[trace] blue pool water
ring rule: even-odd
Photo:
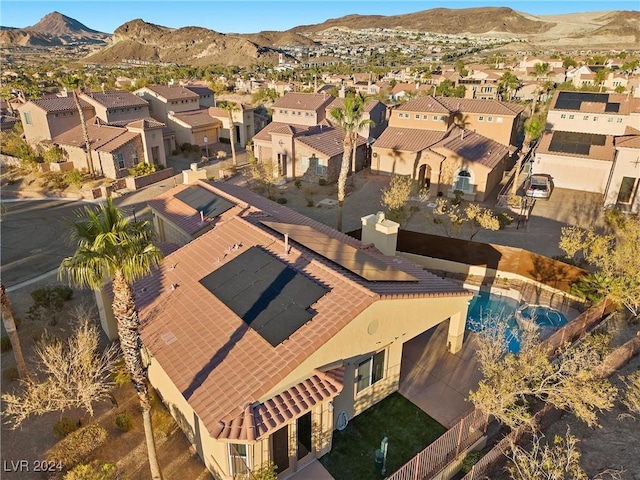
[[[466,328],[475,332],[481,331],[497,321],[507,322],[507,339],[509,352],[518,353],[520,349],[520,328],[516,320],[514,313],[521,303],[512,298],[498,294],[480,291],[473,297],[469,305]],[[534,317],[537,324],[542,328],[556,328],[567,323],[566,319],[563,314],[547,307],[535,305],[527,307],[521,310],[522,317],[528,320]]]

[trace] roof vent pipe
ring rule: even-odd
[[[284,236],[284,247],[285,255],[288,255],[290,250],[289,243],[289,237],[288,233],[285,233]]]

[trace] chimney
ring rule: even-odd
[[[361,242],[363,245],[372,244],[385,255],[395,256],[396,252],[399,224],[385,218],[384,212],[377,212],[377,214],[371,214],[361,218],[362,226],[362,231]]]
[[[284,236],[284,249],[285,255],[288,255],[290,251],[289,242],[289,237],[288,233],[285,233]]]
[[[461,129],[460,140],[464,140],[464,129]]]

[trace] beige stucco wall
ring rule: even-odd
[[[144,155],[144,161],[147,163],[157,163],[166,166],[166,157],[165,144],[163,140],[162,128],[155,128],[146,130],[128,127],[128,131],[139,133],[142,139]],[[158,157],[155,162],[152,156],[152,147],[158,147]]]
[[[182,247],[191,241],[193,239],[182,230],[177,227],[163,216],[153,209],[152,213],[154,228],[159,241],[163,242],[176,244]]]
[[[408,175],[413,177],[419,166],[420,160],[420,152],[395,151],[388,149],[377,148],[374,144],[372,148],[372,156],[371,167],[372,171],[382,174]]]
[[[403,343],[451,317],[461,318],[463,332],[467,311],[468,303],[473,295],[469,296],[419,299],[405,299],[383,300],[376,302],[359,315],[323,346],[313,353],[260,400],[265,400],[301,381],[315,368],[321,368],[345,362],[344,388],[340,395],[334,399],[334,417],[337,418],[339,412],[345,410],[350,419],[398,389]],[[358,394],[356,392],[357,365],[369,355],[387,348],[385,358],[385,374],[383,379]],[[396,313],[400,311],[404,313],[400,316]]]
[[[532,173],[537,174],[550,174],[553,180],[554,187],[564,188],[589,192],[604,193],[612,166],[612,162],[602,160],[536,153],[532,169]]]
[[[316,125],[325,118],[325,113],[324,108],[320,108],[316,111],[287,108],[279,108],[273,107],[273,122],[278,122],[290,124],[305,125],[311,126]]]
[[[567,131],[574,132],[591,133],[607,135],[623,135],[627,126],[629,121],[629,117],[622,115],[598,114],[570,111],[560,111],[552,110],[548,112],[547,121],[547,129],[558,131]],[[592,119],[597,118],[596,122]]]
[[[439,131],[446,131],[449,124],[449,113],[441,113],[421,112],[404,110],[400,111],[395,110],[390,113],[389,124],[390,127],[410,128],[417,129]],[[409,118],[404,118],[404,114],[409,114]],[[432,120],[435,115],[438,120]],[[402,113],[403,117],[399,117]],[[444,116],[444,120],[440,119]]]
[[[48,113],[31,103],[27,103],[19,108],[21,118],[24,130],[26,140],[31,143],[36,143],[42,140],[49,140],[58,135],[79,125],[80,125],[80,118],[76,109],[66,112]],[[83,108],[86,122],[94,116],[94,111],[91,107]],[[26,123],[24,112],[30,113],[31,117],[31,126]]]
[[[623,177],[628,177],[640,179],[640,149],[628,148],[616,148],[616,157],[611,174],[605,197],[605,206],[615,206],[617,201],[619,191]],[[630,211],[634,213],[640,213],[640,186],[638,186],[639,180],[637,179],[635,195],[632,195],[632,201],[629,207]]]

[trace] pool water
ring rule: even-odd
[[[507,347],[509,352],[517,354],[520,350],[520,330],[515,318],[514,313],[520,304],[518,300],[499,294],[491,294],[488,292],[480,291],[471,299],[468,310],[466,328],[471,331],[477,332],[482,330],[487,327],[488,322],[495,323],[496,320],[507,323]]]
[[[478,332],[485,328],[495,325],[496,321],[507,323],[507,346],[510,353],[518,353],[520,349],[520,335],[521,329],[515,317],[515,312],[520,305],[519,301],[501,294],[481,291],[472,298],[468,310],[466,328],[471,331]],[[519,310],[520,318],[528,321],[534,319],[539,328],[540,338],[545,338],[559,327],[567,323],[566,317],[561,313],[551,308],[538,305],[529,305]]]

